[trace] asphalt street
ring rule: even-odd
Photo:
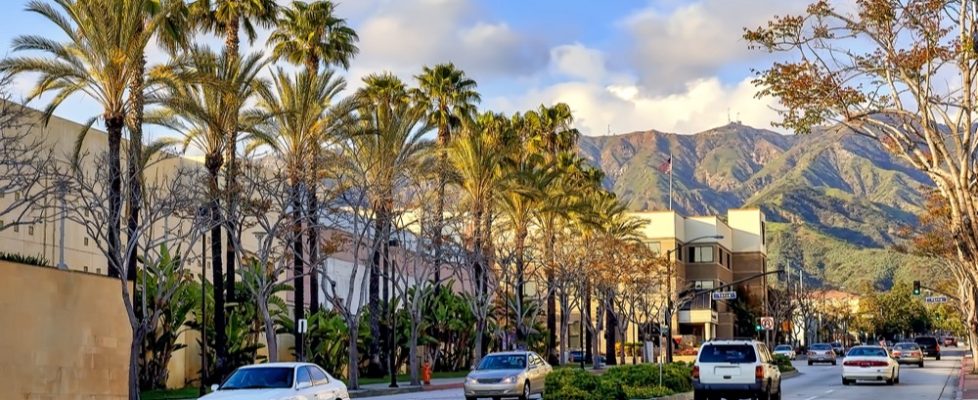
[[[943,349],[942,361],[936,361],[932,358],[927,359],[923,369],[914,366],[906,365],[901,367],[901,382],[893,386],[888,386],[882,383],[861,383],[845,387],[841,383],[841,361],[837,366],[825,365],[808,366],[804,359],[793,363],[802,374],[783,381],[784,400],[953,400],[958,381],[958,372],[961,358],[965,353],[965,349]],[[413,393],[370,398],[377,400],[455,400],[464,399],[462,389],[447,390]]]

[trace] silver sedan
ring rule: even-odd
[[[901,342],[893,346],[891,353],[892,358],[900,364],[915,364],[919,367],[924,368],[924,357],[922,349],[916,343],[910,342]]]
[[[468,374],[464,384],[464,391],[466,400],[472,400],[485,397],[493,398],[514,397],[525,400],[534,394],[543,394],[546,375],[552,371],[552,367],[548,364],[536,353],[528,351],[492,353],[483,358],[477,368]]]

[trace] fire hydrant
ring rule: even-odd
[[[427,361],[425,361],[422,366],[421,373],[422,380],[424,385],[431,385],[432,369],[430,363]]]

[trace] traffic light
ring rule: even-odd
[[[915,296],[919,296],[921,293],[921,286],[920,281],[914,281],[913,284],[913,295]]]
[[[757,324],[755,327],[756,331],[758,332],[762,331],[763,328],[761,324]]]

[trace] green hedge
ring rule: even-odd
[[[692,391],[691,364],[678,362],[663,366],[662,386],[659,386],[659,366],[654,364],[628,365],[608,368],[604,374],[598,375],[576,368],[563,368],[553,371],[547,378],[545,399],[578,400],[617,400],[646,399],[665,396],[676,393]]]
[[[796,370],[791,363],[790,359],[783,355],[777,354],[779,355],[774,355],[774,362],[778,367],[780,372],[788,372]]]

